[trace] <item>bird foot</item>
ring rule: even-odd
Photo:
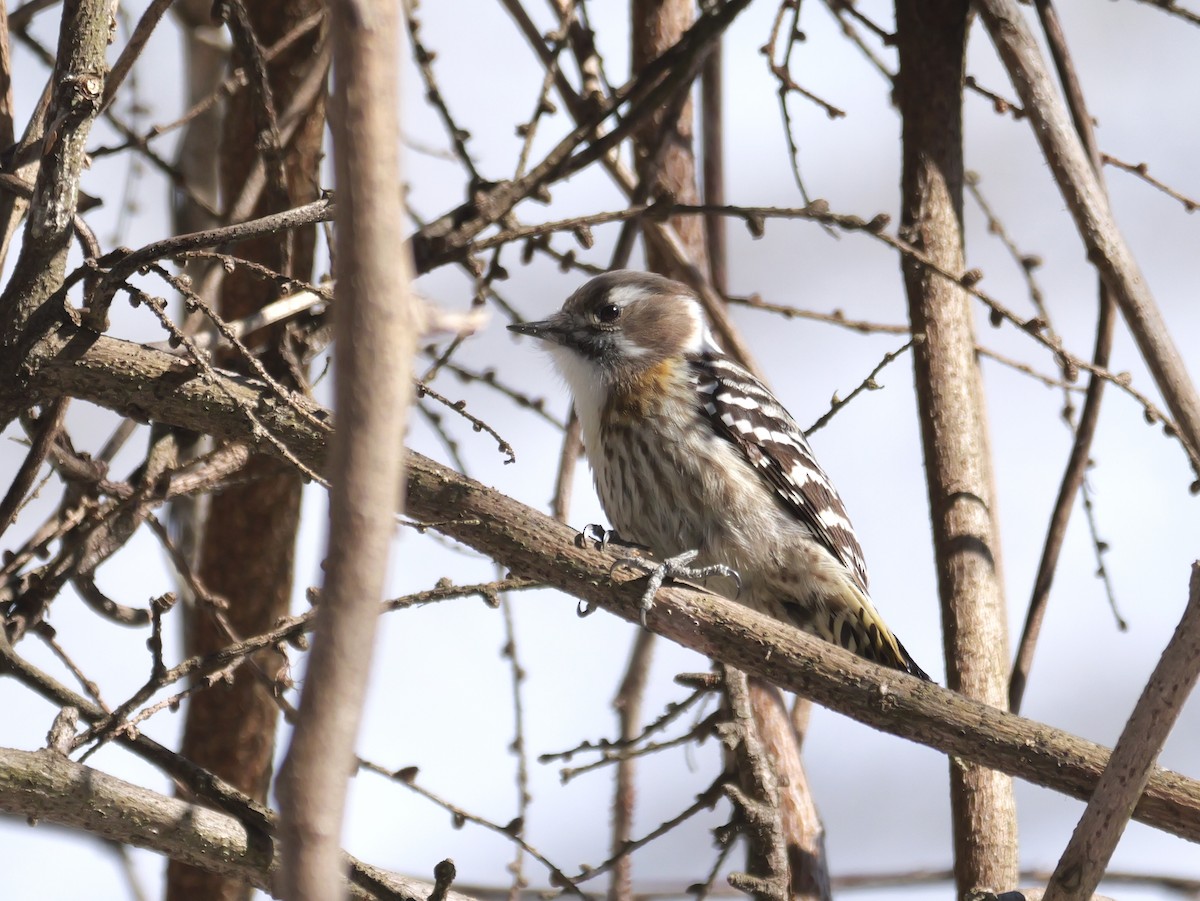
[[[613,569],[622,565],[648,574],[647,586],[640,603],[640,617],[642,626],[646,627],[646,616],[653,605],[656,594],[666,579],[697,582],[716,575],[732,578],[736,582],[739,595],[741,590],[741,578],[735,570],[723,564],[716,564],[700,567],[693,567],[689,565],[699,555],[699,550],[691,550],[657,563],[636,557],[623,557],[615,563]]]

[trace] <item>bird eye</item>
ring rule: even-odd
[[[607,304],[599,308],[596,315],[598,320],[605,323],[610,323],[614,321],[619,317],[621,310],[616,304]]]

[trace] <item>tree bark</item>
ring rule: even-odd
[[[356,763],[355,748],[372,659],[375,634],[396,513],[404,504],[405,428],[413,391],[413,360],[423,321],[409,286],[411,266],[403,247],[404,206],[397,185],[403,183],[399,147],[400,50],[398,5],[360,0],[336,0],[330,8],[335,81],[330,104],[338,210],[336,237],[338,272],[334,302],[336,430],[330,452],[330,506],[325,583],[295,731],[278,784],[283,848],[282,893],[290,901],[333,901],[341,897],[345,865],[340,841],[348,782]]]
[[[78,763],[49,748],[34,752],[0,748],[0,810],[35,821],[81,830],[95,838],[152,851],[223,876],[230,881],[246,883],[275,896],[281,862],[278,846],[235,816],[168,797]],[[427,901],[434,891],[434,884],[404,877],[349,858],[351,876],[342,886],[345,896],[356,901]],[[448,890],[443,901],[473,901],[472,897]]]
[[[635,131],[636,167],[640,188],[648,199],[657,196],[669,196],[682,203],[698,203],[697,172],[694,147],[694,118],[691,94],[689,90],[681,94],[678,101],[655,112]],[[694,13],[693,0],[632,0],[632,68],[634,76],[643,70],[677,42],[692,24]],[[703,271],[707,270],[704,225],[699,217],[674,217],[670,221],[691,255],[692,262]],[[646,254],[648,269],[676,279],[684,278],[675,260],[656,243],[647,241]]]
[[[21,367],[27,349],[50,327],[60,313],[52,299],[63,283],[79,193],[80,179],[87,163],[85,145],[103,95],[106,68],[105,52],[110,36],[110,13],[104,0],[73,0],[64,3],[49,105],[44,119],[56,127],[55,140],[38,149],[40,158],[19,255],[11,275],[0,296],[0,429],[7,425],[27,403],[24,389],[26,374]],[[9,218],[0,224],[6,231],[20,212],[14,207],[0,211]],[[32,121],[30,127],[39,132],[43,122]],[[43,136],[34,134],[26,136],[35,142]]]
[[[229,604],[222,614],[195,603],[188,608],[187,645],[189,654],[212,652],[230,643],[227,625],[237,637],[259,634],[288,612],[292,593],[295,539],[299,523],[302,480],[292,469],[269,456],[256,456],[245,466],[241,488],[212,496],[201,530],[197,576],[206,589]],[[265,82],[251,74],[249,85],[230,98],[220,134],[220,184],[227,207],[235,203],[261,156],[278,151],[287,181],[269,182],[254,210],[255,217],[288,209],[318,198],[321,145],[325,122],[323,93],[306,111],[291,142],[273,152],[266,138],[274,112],[287,107],[313,65],[318,65],[325,30],[317,28],[265,66]],[[189,703],[181,753],[258,799],[265,799],[270,782],[279,710],[271,686],[284,675],[285,658],[268,649],[226,682],[196,692]],[[306,280],[311,277],[316,231],[311,227],[288,234],[264,236],[237,244],[229,251],[239,257]],[[168,901],[203,897],[225,901],[248,901],[252,891],[248,884],[174,862],[168,867]],[[296,24],[323,6],[322,0],[275,1],[245,5],[249,30],[260,49],[287,34]],[[228,322],[251,314],[277,298],[279,290],[242,266],[224,274],[217,310]],[[273,327],[261,360],[270,373],[293,389],[304,389],[292,367],[303,352],[286,346],[286,329]],[[241,34],[234,42],[233,65],[252,71],[263,62],[250,45],[251,35]],[[234,354],[225,354],[221,364],[238,370],[243,364]]]
[[[1045,901],[1086,901],[1097,888],[1169,734],[1200,675],[1200,562],[1193,562],[1188,601],[1182,617],[1125,726],[1094,792],[1047,886]]]
[[[903,266],[913,333],[925,335],[913,355],[942,612],[948,687],[999,709],[1007,706],[1007,634],[993,481],[982,384],[977,362],[970,298],[961,287],[906,258]],[[902,234],[946,270],[960,272],[964,267],[962,220],[963,159],[961,114],[968,4],[963,0],[898,0],[896,7],[900,70],[896,92],[903,120]],[[959,897],[976,888],[1015,886],[1017,877],[1017,822],[1010,777],[958,758],[950,758],[950,782],[955,848],[955,874]]]

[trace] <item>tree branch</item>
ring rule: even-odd
[[[1014,712],[1019,712],[1058,561],[1075,501],[1083,486],[1105,386],[1104,380],[1094,370],[1089,376],[1085,400],[1049,523],[1024,626],[1009,681],[1009,707]],[[1057,13],[1050,0],[1038,0],[1037,8],[1069,105],[1074,126],[1082,141],[1100,186],[1104,190],[1099,151],[1096,144],[1092,122]],[[1115,303],[1110,290],[1100,278],[1098,301],[1099,310],[1092,361],[1099,369],[1108,367],[1112,345],[1115,321]]]
[[[912,351],[942,617],[948,685],[967,696],[999,708],[1007,707],[1008,657],[1005,606],[991,454],[970,299],[960,285],[936,275],[907,255],[902,261],[912,332],[926,336]],[[962,0],[903,0],[895,5],[900,66],[896,94],[903,119],[902,220],[900,233],[944,270],[959,272],[964,269],[962,101],[968,4]],[[1017,819],[1011,780],[1002,774],[954,758],[950,762],[950,796],[953,819],[956,881],[959,897],[976,888],[1014,886],[1018,870]]]
[[[106,68],[105,53],[109,35],[109,5],[108,0],[76,0],[64,3],[47,129],[20,253],[12,275],[0,297],[0,349],[5,359],[0,368],[0,425],[6,424],[22,404],[19,369],[23,356],[15,348],[37,335],[29,335],[34,320],[52,322],[51,300],[62,284],[79,194],[79,183],[85,164],[85,143],[101,99]]]
[[[347,786],[355,760],[355,747],[370,670],[375,634],[397,505],[403,505],[404,435],[412,393],[412,363],[421,326],[409,285],[410,265],[401,241],[402,199],[394,188],[399,174],[399,9],[393,4],[372,4],[359,0],[341,0],[330,5],[335,80],[330,109],[338,202],[336,243],[339,277],[335,288],[334,321],[338,350],[335,359],[335,396],[339,428],[331,440],[329,471],[332,483],[325,587],[295,730],[277,788],[280,799],[284,862],[282,885],[288,901],[332,901],[339,897],[344,863],[340,846]]]
[[[1089,797],[1110,756],[1104,747],[1043,724],[1013,715],[873,664],[735,603],[690,589],[670,587],[661,590],[647,621],[654,631],[698,652],[737,667],[873,727],[1078,798]],[[312,425],[312,417],[325,415],[308,400],[306,416],[287,404],[261,403],[260,387],[250,379],[222,374],[211,384],[185,363],[166,353],[64,326],[45,345],[32,383],[35,401],[65,393],[106,407],[165,422],[273,451],[242,414],[242,404],[259,405],[259,418],[306,466],[325,468],[326,434]],[[408,463],[408,512],[438,531],[481,551],[520,575],[536,579],[603,608],[633,623],[640,622],[641,580],[616,583],[608,575],[617,556],[575,547],[574,531],[542,513],[411,451]],[[1159,768],[1151,776],[1133,818],[1167,832],[1200,842],[1200,782]]]
[[[1095,171],[1060,99],[1033,36],[1015,0],[976,0],[975,5],[1027,112],[1030,123],[1092,261],[1115,297],[1142,355],[1172,413],[1194,466],[1200,458],[1200,399],[1137,264],[1114,219]],[[1200,470],[1193,487],[1200,491]]]
[[[276,882],[282,863],[276,847],[250,832],[238,818],[166,796],[74,762],[53,749],[34,752],[0,748],[0,811],[80,830],[102,839],[154,851],[193,866],[241,880],[276,897]],[[364,901],[426,901],[434,885],[356,863],[352,880],[343,878],[338,890],[344,895]],[[473,901],[468,896],[450,891],[445,901]]]
[[[1200,561],[1192,565],[1189,598],[1183,615],[1164,651],[1114,749],[1109,762],[1047,886],[1045,901],[1086,901],[1098,886],[1163,745],[1200,674]]]

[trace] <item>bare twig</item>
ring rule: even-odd
[[[128,42],[109,72],[100,106],[102,112],[112,104],[118,90],[134,65],[162,16],[171,5],[172,0],[153,0],[143,12]]]
[[[22,507],[39,471],[58,435],[68,403],[68,399],[60,398],[50,403],[36,422],[36,429],[27,454],[0,503],[0,535],[6,531]]]
[[[703,178],[703,199],[706,204],[720,205],[726,203],[725,186],[723,91],[723,44],[718,40],[708,56],[701,74],[701,131]],[[727,238],[724,218],[709,213],[704,220],[706,245],[711,280],[715,290],[722,295],[728,296]]]
[[[1112,166],[1128,173],[1132,174],[1181,203],[1187,212],[1195,212],[1200,203],[1174,189],[1150,175],[1148,164],[1144,162],[1133,164],[1125,162],[1109,154],[1105,153],[1100,155],[1103,164]]]
[[[515,462],[515,452],[511,444],[504,440],[495,429],[479,418],[467,412],[465,401],[452,401],[431,388],[424,384],[417,384],[415,390],[418,399],[427,396],[441,404],[466,420],[476,432],[483,431],[496,440],[499,451],[507,457],[505,463]]]
[[[891,363],[924,339],[919,335],[912,338],[899,348],[886,354],[866,378],[843,399],[835,394],[829,410],[817,419],[805,432],[805,436],[810,436],[824,426],[843,408],[857,396],[867,390],[878,390],[883,387],[876,381],[876,376]]]
[[[517,797],[517,815],[515,821],[509,824],[512,833],[523,835],[531,801],[529,771],[529,751],[526,740],[524,696],[523,687],[526,673],[521,664],[518,650],[512,603],[506,595],[499,595],[499,601],[504,623],[505,639],[502,654],[508,660],[510,669],[514,726],[514,738],[510,746],[517,759],[516,779]],[[521,890],[527,885],[523,872],[524,848],[517,847],[514,859],[509,867],[513,877],[509,892],[509,901],[517,901]]]
[[[696,290],[716,334],[726,351],[738,359],[753,372],[759,374],[748,349],[728,316],[723,298],[711,285],[706,272],[691,258],[687,245],[676,229],[668,221],[646,223],[644,230],[648,241],[658,246],[671,259],[672,271],[678,274]],[[677,61],[679,57],[687,58],[696,53],[694,34],[703,30],[708,49],[742,8],[741,4],[731,2],[722,7],[720,19],[712,28],[711,15],[705,14],[672,50],[660,57],[656,65],[681,68]],[[539,31],[517,0],[502,0],[544,66],[554,65],[553,56]],[[574,119],[587,134],[595,118],[593,101],[578,94],[560,73],[554,83]],[[599,157],[627,198],[636,197],[640,183],[616,155],[603,154]],[[580,62],[581,68],[594,66],[590,58]],[[643,74],[643,78],[654,71],[657,66],[650,66]]]
[[[795,93],[822,108],[831,120],[846,116],[845,112],[820,98],[794,81],[790,71],[790,62],[795,45],[803,38],[799,26],[801,3],[784,0],[777,11],[767,43],[759,50],[767,61],[768,69],[777,82],[777,96],[794,180],[804,202],[809,203],[810,199],[801,174],[799,155],[800,149],[795,137],[795,128],[787,102],[788,94]],[[782,58],[776,62],[777,45],[782,35],[784,42]]]
[[[411,0],[406,0],[403,4],[405,25],[413,50],[413,55],[424,85],[426,99],[438,115],[450,140],[454,157],[464,166],[473,186],[483,181],[465,145],[471,134],[459,125],[452,114],[440,89],[433,68],[434,54],[427,49],[421,37],[420,21],[417,17],[417,4]]]
[[[1200,14],[1177,4],[1177,0],[1138,0],[1138,2],[1154,7],[1179,18],[1190,24],[1200,26]]]
[[[1034,651],[1047,604],[1051,586],[1076,495],[1083,489],[1092,441],[1097,427],[1105,382],[1097,373],[1091,372],[1085,400],[1048,528],[1021,638],[1009,681],[1009,704],[1014,713],[1019,710],[1032,664]],[[1088,154],[1100,188],[1104,190],[1100,160],[1090,116],[1056,11],[1049,0],[1038,0],[1037,7],[1067,101],[1075,128]],[[1101,278],[1098,287],[1099,312],[1092,361],[1095,367],[1107,367],[1112,347],[1116,308],[1112,293]]]
[[[1042,261],[1035,255],[1023,253],[1006,229],[995,211],[982,192],[978,173],[966,172],[964,179],[965,187],[987,219],[987,232],[996,236],[1004,246],[1021,273],[1026,284],[1031,302],[1037,315],[1048,323],[1049,317],[1045,304],[1044,294],[1034,274]]]
[[[697,689],[683,701],[670,703],[661,715],[630,739],[602,740],[595,742],[587,740],[576,746],[563,751],[545,753],[539,756],[538,762],[545,763],[561,760],[571,760],[577,754],[595,751],[599,751],[605,762],[620,759],[623,755],[641,752],[636,745],[663,730],[704,697],[710,694],[720,686],[714,685],[707,688]],[[585,768],[581,767],[574,770],[561,770],[563,778],[580,773]],[[672,741],[664,741],[658,747],[666,747]],[[703,674],[710,678],[709,674]]]
[[[575,881],[521,835],[519,817],[507,824],[497,823],[473,813],[417,784],[416,778],[420,770],[414,766],[390,770],[378,764],[360,758],[356,763],[359,768],[387,778],[449,812],[459,824],[469,822],[503,836],[547,869],[555,885],[576,896],[585,897]]]
[[[578,777],[615,764],[619,767],[625,761],[643,758],[669,749],[696,745],[714,734],[720,721],[720,715],[714,712],[694,723],[686,732],[657,742],[644,741],[654,727],[647,727],[628,740],[602,741],[595,747],[589,742],[584,743],[583,749],[607,748],[592,762],[572,767],[563,767],[559,772],[561,783],[566,784]]]
[[[579,883],[611,871],[620,860],[624,859],[636,851],[670,832],[680,825],[701,812],[712,808],[720,800],[722,781],[721,779],[697,795],[696,799],[677,814],[667,819],[641,837],[628,842],[609,858],[598,864],[585,866],[572,881]]]
[[[886,46],[894,45],[895,37],[862,13],[851,0],[822,0],[837,20],[844,34],[859,50],[877,72],[889,82],[893,84],[895,76],[888,66],[873,48],[869,46],[858,30],[849,20],[853,19],[859,22]]]
[[[859,320],[848,319],[840,308],[829,314],[765,301],[757,293],[745,297],[728,296],[729,303],[778,314],[788,319],[796,318],[826,323],[862,333],[910,334],[910,327],[904,323],[896,325]]]

